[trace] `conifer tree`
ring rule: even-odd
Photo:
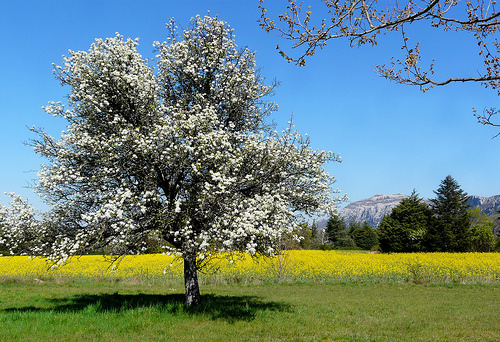
[[[381,249],[386,252],[414,252],[421,251],[423,238],[428,229],[431,218],[431,211],[418,195],[414,189],[411,196],[402,200],[392,211],[389,216],[384,217],[379,227],[379,239]]]
[[[327,222],[326,231],[328,241],[333,244],[334,247],[350,247],[354,246],[354,242],[348,233],[347,226],[344,220],[337,215],[332,215]]]
[[[431,209],[433,213],[433,221],[426,237],[426,246],[429,251],[441,251],[462,252],[470,250],[471,241],[470,218],[468,212],[469,206],[468,202],[469,196],[460,187],[456,180],[448,175],[441,183],[439,189],[435,191],[436,198],[431,200]]]
[[[357,247],[359,247],[365,250],[369,250],[378,243],[378,235],[376,231],[365,221],[362,226],[360,223],[359,226],[352,231],[351,236],[355,243]]]

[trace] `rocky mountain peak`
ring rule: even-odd
[[[339,212],[339,216],[347,222],[355,221],[362,222],[366,221],[373,227],[377,227],[385,215],[389,215],[394,207],[398,205],[402,199],[410,197],[404,194],[399,193],[390,195],[382,194],[377,194],[369,198],[353,202],[343,208]],[[472,207],[478,207],[488,215],[494,215],[500,208],[500,195],[490,197],[470,196],[469,203]],[[425,202],[430,203],[429,200],[424,199]],[[326,226],[326,221],[324,223]]]
[[[407,195],[399,193],[390,195],[382,194],[377,194],[369,198],[354,202],[351,203],[339,211],[339,216],[347,222],[356,221],[363,222],[365,221],[376,228],[384,216],[390,214],[391,210],[400,203],[401,200],[408,197]]]
[[[470,196],[469,200],[469,204],[473,207],[480,207],[481,210],[489,216],[492,215],[496,214],[497,212],[500,208],[500,195],[495,195],[497,196],[486,197],[474,196]]]

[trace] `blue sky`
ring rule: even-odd
[[[38,207],[44,207],[27,185],[33,182],[42,159],[23,143],[34,137],[25,126],[40,126],[57,138],[65,126],[64,120],[46,115],[40,107],[50,101],[63,101],[67,92],[52,75],[52,63],[60,64],[68,50],[88,50],[94,39],[114,36],[116,31],[127,37],[141,37],[139,50],[144,56],[153,57],[152,42],[166,40],[165,23],[173,16],[181,27],[187,27],[191,16],[208,14],[217,15],[234,27],[238,45],[257,51],[257,64],[268,81],[276,78],[281,84],[274,99],[280,109],[271,118],[283,129],[292,114],[298,130],[311,136],[314,147],[329,150],[341,155],[344,162],[329,164],[328,169],[337,179],[336,186],[353,201],[370,197],[378,193],[410,193],[414,187],[423,197],[432,197],[441,180],[451,174],[468,194],[487,196],[500,194],[500,159],[498,153],[500,138],[491,139],[498,131],[493,128],[479,125],[472,115],[472,107],[483,109],[497,104],[498,94],[477,84],[456,84],[433,89],[424,94],[417,88],[392,83],[377,76],[374,71],[374,65],[388,63],[391,56],[400,53],[401,40],[398,34],[383,36],[377,47],[350,48],[346,40],[331,41],[302,67],[287,63],[277,54],[276,45],[287,46],[283,40],[262,30],[257,23],[260,13],[257,0],[235,1],[147,1],[0,1],[0,32],[3,42],[0,51],[0,192],[15,192],[28,198]],[[418,35],[423,53],[436,59],[437,77],[474,75],[481,64],[474,40],[465,34],[436,31],[419,27],[408,27],[407,31]],[[7,205],[8,199],[0,194],[0,201]],[[278,5],[277,1],[269,1],[272,10]]]

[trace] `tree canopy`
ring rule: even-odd
[[[325,228],[328,241],[335,247],[351,247],[355,246],[354,240],[350,237],[346,222],[341,218],[337,215],[331,215],[328,220]]]
[[[477,207],[470,209],[468,211],[471,223],[470,231],[471,237],[471,250],[477,252],[490,252],[494,250],[496,241],[495,236],[492,230],[493,226],[493,222],[488,218],[488,216]]]
[[[312,150],[309,139],[296,132],[292,124],[280,134],[266,123],[266,117],[277,107],[267,99],[274,92],[274,85],[266,85],[257,70],[253,53],[247,49],[237,49],[232,29],[218,18],[196,16],[186,30],[178,31],[173,20],[168,25],[169,36],[166,42],[154,42],[157,54],[153,61],[143,58],[137,50],[139,40],[125,39],[119,34],[112,38],[97,39],[88,51],[70,51],[63,64],[55,66],[55,76],[70,89],[67,104],[52,103],[44,108],[47,113],[65,118],[69,125],[58,141],[39,128],[32,129],[39,136],[33,143],[36,152],[47,159],[40,172],[36,190],[52,208],[38,234],[53,237],[42,246],[35,244],[30,252],[64,262],[67,257],[98,248],[106,248],[116,254],[140,253],[146,250],[146,241],[154,239],[166,250],[180,255],[184,259],[186,303],[194,306],[200,302],[197,273],[214,252],[244,251],[253,254],[272,254],[281,236],[292,233],[297,225],[297,214],[329,213],[336,208],[331,189],[334,178],[325,171],[324,163],[341,160],[331,152]]]
[[[460,252],[469,251],[471,242],[470,219],[468,212],[469,206],[468,202],[469,196],[460,187],[457,181],[452,176],[447,176],[441,183],[438,189],[434,192],[437,198],[431,199],[431,207],[434,218],[433,224],[429,228],[426,239],[427,243],[427,247],[429,251],[449,251]]]
[[[360,223],[358,227],[354,228],[354,225],[352,228],[351,236],[354,241],[355,245],[365,250],[369,250],[377,244],[379,240],[377,232],[366,222],[361,225]]]
[[[397,206],[393,208],[390,214],[384,217],[379,227],[379,239],[381,249],[385,252],[415,252],[423,250],[423,240],[430,224],[432,215],[431,211],[414,190],[410,197],[403,199]]]

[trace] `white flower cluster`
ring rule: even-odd
[[[195,17],[190,28],[179,34],[171,22],[169,41],[155,44],[157,51],[157,73],[137,51],[137,40],[123,40],[122,36],[95,41],[88,52],[71,52],[62,65],[54,68],[59,81],[71,87],[68,104],[52,103],[44,109],[48,114],[64,116],[69,125],[58,141],[39,131],[40,139],[34,149],[49,160],[40,171],[36,190],[54,207],[49,215],[51,224],[44,224],[45,234],[51,234],[50,256],[59,260],[92,248],[111,247],[118,253],[141,253],[146,247],[146,242],[154,239],[170,250],[182,254],[208,255],[212,251],[226,252],[237,251],[272,254],[282,235],[294,232],[297,214],[328,213],[336,209],[331,187],[335,179],[325,171],[324,164],[330,161],[339,161],[339,157],[329,152],[311,150],[310,141],[289,127],[279,134],[265,125],[265,117],[277,107],[264,99],[273,92],[273,86],[266,86],[256,70],[254,54],[246,50],[238,51],[231,28],[215,17]],[[17,227],[12,212],[3,215],[2,227],[11,226],[9,239],[31,229],[31,215],[19,198],[11,210],[25,215],[27,227]]]
[[[12,255],[40,255],[47,248],[47,244],[44,240],[44,229],[37,218],[37,214],[30,204],[19,196],[13,193],[9,193],[11,200],[9,207],[0,206],[0,250],[7,250]]]

